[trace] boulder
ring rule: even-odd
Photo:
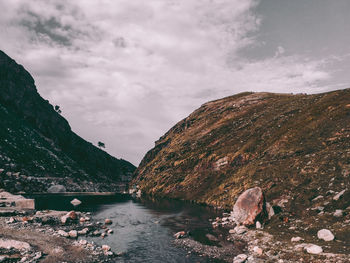
[[[233,208],[233,212],[235,220],[237,224],[250,225],[254,225],[255,221],[257,217],[266,213],[264,210],[264,198],[263,193],[260,187],[254,187],[256,188],[251,188],[242,193],[238,198]]]
[[[325,241],[330,241],[334,240],[334,236],[330,230],[326,229],[322,229],[318,231],[317,236],[319,239],[323,239]]]
[[[53,185],[47,189],[47,192],[50,193],[59,193],[66,192],[66,188],[62,185],[58,185],[60,184],[56,185]]]

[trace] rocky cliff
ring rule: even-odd
[[[346,89],[327,93],[312,95],[299,94],[245,93],[206,103],[172,128],[155,143],[155,147],[146,154],[136,172],[134,183],[138,184],[143,192],[158,196],[164,196],[194,201],[231,209],[238,195],[246,189],[257,186],[262,188],[267,200],[289,207],[293,212],[293,207],[299,206],[297,211],[303,211],[302,207],[307,207],[317,195],[331,196],[350,187],[350,89]],[[337,208],[345,209],[350,199],[350,191],[345,191],[344,198],[336,203]]]
[[[62,184],[70,191],[114,191],[124,184],[123,180],[131,176],[135,168],[132,164],[126,161],[116,159],[83,139],[73,132],[67,121],[58,113],[54,109],[52,105],[38,94],[32,76],[20,65],[0,50],[0,117],[1,121],[0,130],[0,186],[13,192],[18,191],[32,192],[45,191],[53,184]]]

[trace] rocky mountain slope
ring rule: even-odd
[[[297,94],[245,93],[206,103],[172,128],[155,143],[155,147],[146,154],[136,172],[134,183],[138,184],[143,192],[155,195],[190,200],[231,209],[238,195],[248,188],[258,186],[262,188],[267,200],[275,204],[283,205],[289,211],[305,212],[304,208],[311,206],[314,198],[323,195],[317,202],[324,202],[326,197],[331,200],[326,204],[339,209],[344,209],[349,206],[350,191],[345,191],[342,199],[335,204],[331,197],[337,193],[350,188],[350,89],[346,89],[327,93],[312,95]]]
[[[124,160],[116,159],[80,137],[72,131],[67,121],[58,113],[54,109],[52,105],[38,94],[32,76],[22,67],[4,53],[0,51],[0,174],[0,187],[14,192],[18,191],[31,192],[45,192],[51,185],[58,184],[64,185],[68,191],[114,191],[124,185],[135,169],[132,164]]]

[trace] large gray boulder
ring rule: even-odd
[[[251,188],[242,193],[237,200],[233,208],[233,213],[235,220],[237,224],[250,225],[254,225],[257,217],[260,215],[264,215],[267,211],[264,211],[265,206],[264,202],[265,202],[262,190],[259,186],[254,188]]]
[[[66,188],[62,185],[52,185],[52,186],[48,188],[47,192],[50,193],[59,193],[66,192]]]

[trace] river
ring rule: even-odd
[[[219,213],[213,209],[192,203],[166,199],[158,200],[142,199],[136,200],[127,195],[103,196],[74,196],[52,195],[39,195],[34,197],[36,200],[36,209],[71,210],[74,208],[69,203],[73,198],[77,198],[83,202],[76,210],[91,212],[93,219],[102,222],[107,218],[111,219],[114,223],[108,228],[113,229],[114,233],[103,239],[99,237],[88,237],[87,239],[94,242],[99,245],[106,244],[110,246],[113,251],[122,255],[115,262],[157,262],[161,263],[170,262],[189,262],[220,262],[215,260],[200,256],[193,253],[188,253],[185,249],[178,247],[173,244],[174,239],[173,234],[181,230],[190,231],[191,237],[200,242],[206,244],[213,244],[206,237],[206,233],[212,233],[212,228],[208,218],[215,218]]]

